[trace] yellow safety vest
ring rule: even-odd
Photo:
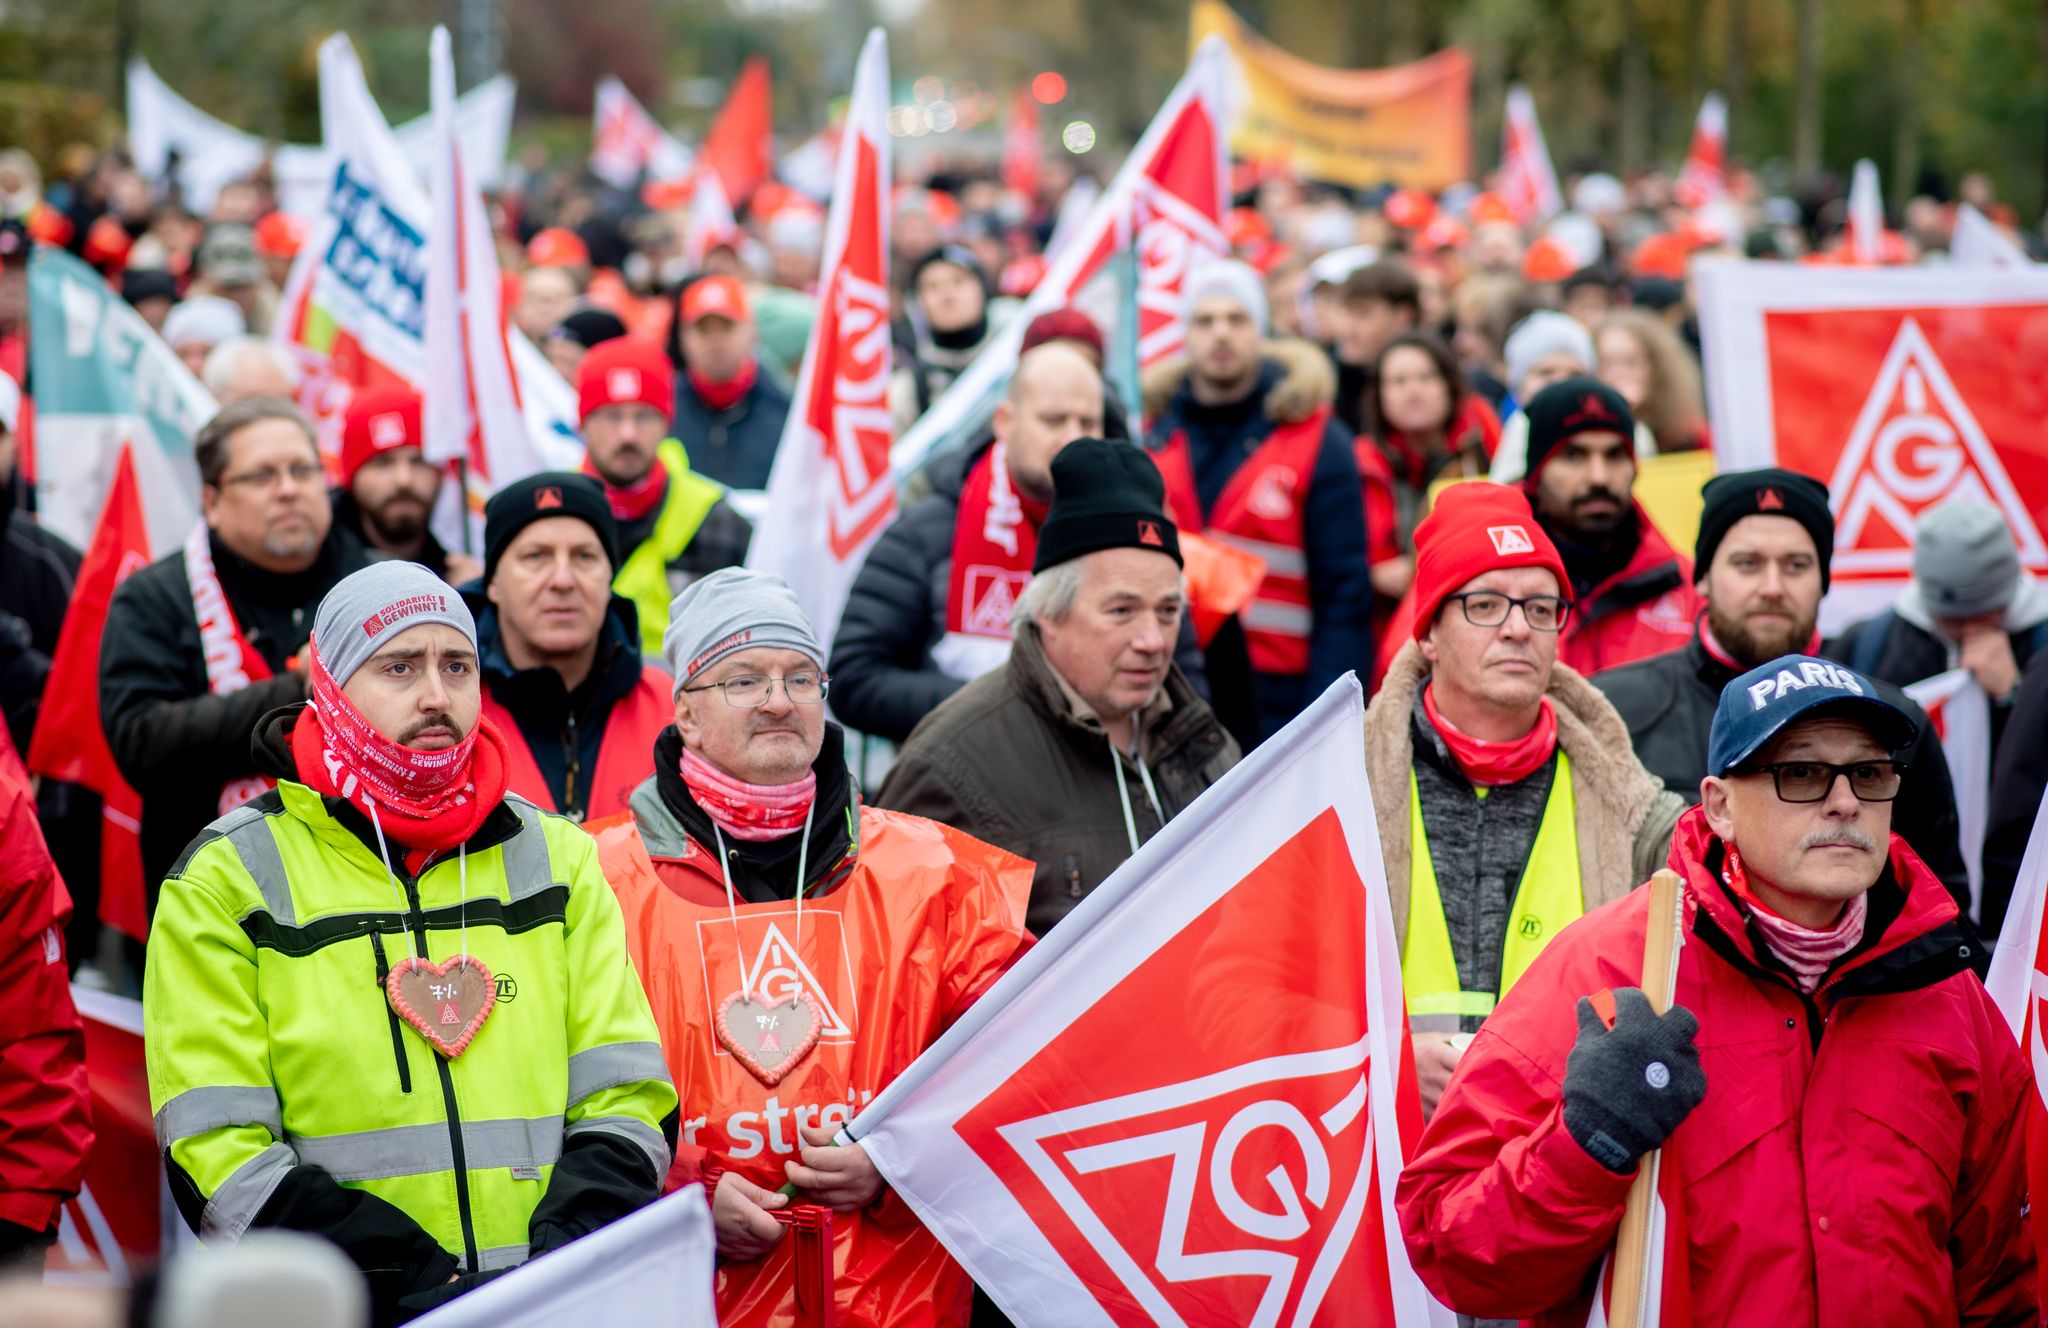
[[[1410,772],[1411,839],[1410,906],[1402,960],[1404,988],[1412,1024],[1434,1028],[1445,1018],[1486,1017],[1554,936],[1584,912],[1569,758],[1560,748],[1550,792],[1532,849],[1512,903],[1502,957],[1499,991],[1463,991],[1425,832],[1416,777]]]
[[[668,565],[685,550],[724,491],[720,485],[691,471],[685,449],[679,441],[670,438],[658,445],[658,463],[666,468],[669,478],[667,493],[651,535],[625,557],[612,585],[615,592],[636,604],[644,656],[659,657],[674,595],[667,576]]]

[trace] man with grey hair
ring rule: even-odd
[[[300,370],[288,351],[266,338],[243,334],[218,343],[206,356],[201,377],[208,391],[224,406],[250,397],[276,397],[289,399],[295,396],[300,382]]]
[[[227,405],[201,429],[194,444],[204,520],[191,531],[182,549],[139,571],[120,586],[109,607],[100,660],[100,697],[109,747],[124,776],[143,798],[142,853],[145,882],[154,889],[181,847],[206,823],[266,789],[249,754],[250,737],[262,713],[307,696],[301,654],[312,628],[312,609],[336,583],[371,560],[356,538],[333,523],[325,475],[310,426],[287,400],[257,397]]]
[[[1163,481],[1141,452],[1127,445],[1085,438],[1069,445],[1052,461],[1053,501],[1040,532],[1033,577],[1016,605],[1016,631],[1007,665],[961,688],[915,729],[877,796],[877,804],[938,820],[1036,863],[1026,925],[1041,936],[1166,823],[1237,762],[1239,747],[1172,662],[1186,604],[1178,532],[1163,511]]]

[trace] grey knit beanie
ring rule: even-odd
[[[717,660],[737,650],[770,647],[800,651],[822,668],[825,655],[793,591],[779,574],[727,567],[691,583],[674,599],[662,650],[675,683],[672,696]]]
[[[460,631],[476,649],[477,631],[470,609],[450,585],[421,564],[383,560],[341,579],[321,601],[316,613],[313,643],[322,665],[340,687],[395,634],[423,624],[440,623]]]
[[[2003,610],[2010,602],[2019,582],[2020,566],[2014,539],[1999,511],[1984,502],[1954,500],[1923,514],[1914,530],[1913,572],[1925,607],[1934,617],[1959,618]]]

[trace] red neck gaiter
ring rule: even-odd
[[[1754,666],[1740,663],[1718,640],[1703,617],[1699,626],[1699,631],[1702,647],[1712,659],[1740,673]],[[1807,655],[1818,655],[1822,640],[1821,634],[1816,630],[1800,652]]]
[[[1557,746],[1557,723],[1552,703],[1547,696],[1540,700],[1537,720],[1527,735],[1512,741],[1490,741],[1463,733],[1445,719],[1434,704],[1433,685],[1425,687],[1423,701],[1425,715],[1441,737],[1462,774],[1475,785],[1491,787],[1515,783],[1527,778],[1549,760]]]
[[[732,379],[721,382],[710,380],[693,368],[686,370],[686,377],[693,390],[709,409],[720,412],[730,409],[752,390],[758,377],[759,368],[757,359],[749,357]]]
[[[485,716],[458,745],[442,751],[418,751],[383,737],[342,693],[314,652],[309,663],[314,701],[295,721],[290,741],[300,782],[324,796],[339,797],[373,815],[386,837],[423,855],[452,848],[466,841],[504,798],[507,780],[502,736]]]
[[[645,477],[629,486],[622,488],[614,486],[601,475],[586,456],[582,469],[583,473],[597,479],[603,487],[614,517],[623,524],[642,520],[659,508],[666,496],[669,478],[665,464],[658,459]]]
[[[754,785],[729,775],[685,748],[679,765],[684,784],[695,801],[721,830],[739,840],[757,842],[778,838],[801,829],[815,801],[816,771],[807,771],[801,780],[778,786]]]

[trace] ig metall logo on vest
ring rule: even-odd
[[[1519,921],[1518,928],[1520,936],[1526,940],[1534,940],[1540,937],[1543,931],[1543,923],[1539,918],[1533,915],[1524,915]],[[502,999],[502,988],[507,979],[500,978],[501,997]]]

